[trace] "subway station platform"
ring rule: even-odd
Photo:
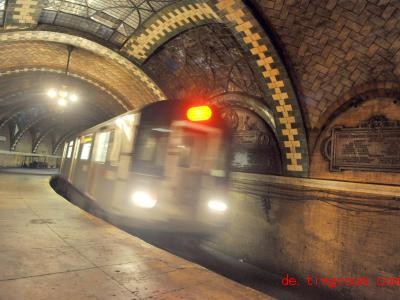
[[[28,299],[32,300],[47,299],[205,299],[275,299],[266,295],[234,282],[193,263],[187,261],[155,247],[89,214],[65,200],[54,192],[49,185],[49,176],[43,176],[20,174],[0,173],[0,300]]]

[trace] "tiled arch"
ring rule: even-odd
[[[72,45],[78,48],[84,49],[115,63],[127,70],[143,86],[143,89],[146,94],[152,95],[153,100],[160,100],[165,98],[164,94],[149,76],[136,65],[118,53],[97,43],[81,37],[63,33],[46,31],[18,31],[16,32],[8,32],[0,33],[0,42],[19,42],[26,41],[49,42]]]
[[[186,30],[197,26],[209,23],[222,22],[215,10],[207,1],[197,0],[185,0],[169,6],[165,8],[146,21],[144,27],[136,34],[129,39],[122,48],[121,52],[139,63],[143,63],[157,48],[169,39]]]
[[[285,67],[267,34],[243,2],[238,0],[200,1],[190,0],[177,3],[164,9],[147,21],[146,25],[139,35],[132,37],[122,49],[121,51],[139,63],[143,63],[154,51],[168,40],[177,35],[184,30],[208,23],[216,22],[225,24],[231,31],[244,50],[248,53],[253,69],[257,74],[264,92],[264,98],[272,109],[276,125],[280,147],[286,161],[286,174],[294,176],[307,176],[309,163],[307,138],[299,103]]]
[[[273,111],[277,129],[279,141],[283,155],[286,160],[286,173],[295,176],[307,176],[309,164],[308,149],[307,138],[299,103],[285,67],[271,41],[264,30],[246,6],[241,0],[221,0],[214,4],[220,15],[231,30],[237,40],[248,53],[254,70],[258,76],[266,99]]]
[[[70,76],[77,78],[90,84],[100,89],[106,93],[118,103],[123,109],[127,110],[129,109],[121,98],[121,97],[117,95],[100,83],[82,75],[73,73],[74,72],[70,72],[69,75]],[[40,72],[51,73],[64,74],[64,71],[59,69],[55,69],[43,67],[39,68],[31,67],[32,68],[24,67],[26,68],[8,70],[0,72],[0,77],[9,75],[13,74],[33,72]]]
[[[242,47],[248,54],[254,71],[263,88],[264,98],[273,111],[280,145],[286,164],[285,170],[287,175],[298,176],[308,176],[309,160],[307,138],[299,103],[285,67],[267,34],[246,6],[242,0],[185,0],[167,6],[148,19],[140,30],[133,35],[120,50],[120,54],[105,47],[96,45],[96,53],[109,58],[129,68],[153,94],[155,98],[162,99],[164,94],[156,85],[141,69],[130,62],[125,56],[139,64],[143,63],[154,51],[168,40],[183,31],[201,25],[211,23],[223,23],[229,28]],[[9,38],[18,38],[34,40],[38,38],[65,43],[79,42],[81,47],[91,48],[93,43],[87,40],[83,41],[81,37],[68,36],[64,34],[35,31],[7,32],[0,35],[0,41]],[[31,7],[35,6],[35,1],[31,0]],[[12,0],[16,2],[21,0]]]

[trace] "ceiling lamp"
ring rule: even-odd
[[[78,100],[78,96],[75,94],[70,94],[69,97],[68,97],[71,102],[77,102]]]
[[[55,98],[57,95],[57,90],[55,89],[50,89],[49,91],[48,89],[47,95],[51,98]]]
[[[62,106],[60,107],[65,107],[67,105],[67,101],[63,98],[59,98],[58,101],[58,105]]]
[[[47,91],[47,95],[49,98],[56,99],[59,106],[64,107],[65,107],[70,103],[76,103],[79,99],[78,95],[72,91],[70,91],[66,85],[63,85],[59,88],[52,88]],[[69,66],[71,54],[73,50],[73,46],[69,45],[68,46],[68,55],[65,73],[68,77],[69,73]]]

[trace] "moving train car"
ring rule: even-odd
[[[91,203],[120,223],[138,228],[176,232],[209,233],[225,222],[228,207],[227,189],[229,158],[229,134],[216,108],[208,105],[197,105],[179,101],[165,100],[148,105],[139,110],[128,112],[85,131],[66,142],[60,171],[55,188],[72,201]]]

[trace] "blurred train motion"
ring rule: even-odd
[[[137,228],[175,232],[183,232],[205,234],[211,233],[225,222],[228,206],[227,191],[229,163],[229,154],[230,135],[216,107],[169,100],[165,100],[148,105],[139,110],[128,112],[85,131],[66,142],[61,165],[60,175],[52,180],[55,189],[73,202],[96,207],[109,217],[118,219],[118,223]]]

